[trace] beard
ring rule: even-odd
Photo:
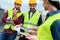
[[[20,10],[20,7],[16,7],[15,5],[16,10]]]
[[[36,9],[34,8],[30,8],[31,11],[34,11]]]
[[[16,8],[16,10],[20,10],[20,8]]]

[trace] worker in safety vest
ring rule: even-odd
[[[23,19],[22,21],[23,17],[23,15],[20,9],[21,8],[22,0],[15,0],[14,4],[14,8],[12,8],[8,9],[2,20],[4,20],[2,21],[6,23],[5,24],[4,29],[0,36],[0,40],[15,40],[15,39],[17,35],[17,31],[15,30],[14,26],[18,25],[22,26]]]
[[[41,13],[40,12],[36,10],[36,6],[37,4],[36,0],[29,0],[29,6],[30,10],[26,12],[24,12],[24,22],[23,27],[27,29],[29,31],[27,32],[34,35],[35,34],[37,33],[35,32],[37,28],[37,26],[41,25],[42,23]],[[19,38],[25,40],[25,37],[21,37]]]
[[[59,31],[60,30],[60,3],[59,3],[59,0],[43,0],[43,5],[44,5],[45,10],[48,10],[50,12],[47,14],[47,16],[46,16],[46,21],[41,26],[40,25],[37,32],[37,39],[36,36],[33,35],[33,37],[32,37],[32,35],[31,35],[29,37],[28,36],[26,38],[28,38],[29,40],[33,39],[33,40],[60,40],[60,31]],[[34,38],[33,38],[34,37]]]
[[[37,4],[36,0],[29,0],[29,6],[30,10],[29,11],[24,13],[24,23],[23,27],[27,29],[28,30],[33,29],[37,30],[34,28],[38,28],[36,27],[42,24],[42,20],[41,13],[40,12],[36,10],[36,6]],[[32,31],[31,32],[33,35]]]

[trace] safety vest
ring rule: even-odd
[[[13,25],[11,24],[5,24],[4,30],[5,29],[7,29],[12,28],[10,29],[15,30]],[[10,17],[13,21],[13,11],[14,10],[10,9],[8,11],[8,17]],[[18,17],[22,15],[23,14],[19,12],[15,15]]]
[[[40,26],[39,27],[37,32],[39,32],[37,34],[38,40],[53,40],[52,35],[50,29],[51,26],[55,21],[60,20],[60,13],[59,13],[57,14],[56,14],[52,16],[49,17],[45,22],[45,23]]]
[[[30,28],[34,27],[32,26],[37,26],[38,21],[40,16],[40,13],[37,11],[36,11],[33,16],[29,19],[29,13],[27,12],[24,13],[24,27],[27,28],[29,27]]]

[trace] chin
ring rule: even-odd
[[[15,8],[18,10],[20,10],[20,8]]]
[[[46,10],[48,9],[43,9]]]

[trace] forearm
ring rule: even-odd
[[[16,20],[18,18],[15,16],[14,15],[13,20]]]
[[[14,22],[12,21],[8,21],[7,19],[6,23],[9,24],[11,24],[15,26]]]
[[[22,23],[18,24],[22,27],[23,27],[23,24]]]

